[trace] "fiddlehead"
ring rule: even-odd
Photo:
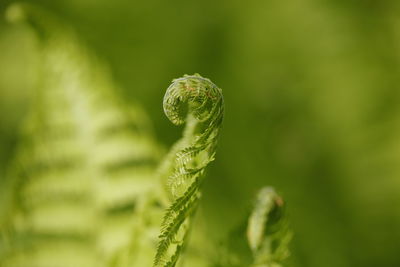
[[[282,198],[277,194],[273,188],[269,187],[264,187],[258,193],[254,208],[249,218],[247,230],[247,237],[249,245],[253,254],[253,267],[277,267],[281,266],[282,261],[286,259],[289,254],[288,245],[291,239],[291,233],[288,228],[288,224],[283,214],[284,208],[284,204]]]
[[[172,203],[167,210],[162,223],[162,228],[158,247],[154,262],[154,267],[169,266],[175,266],[184,243],[189,226],[191,217],[196,208],[200,194],[200,186],[204,176],[204,172],[209,163],[214,160],[218,136],[223,119],[224,105],[222,91],[208,79],[196,74],[190,76],[186,74],[183,78],[175,79],[166,91],[163,104],[165,113],[172,123],[179,125],[186,122],[186,127],[182,138],[173,146],[162,167],[161,175],[167,178],[167,186]]]
[[[284,266],[285,260],[289,254],[289,250],[288,246],[292,236],[285,213],[285,205],[281,197],[275,191],[272,187],[264,187],[257,194],[254,205],[250,214],[232,231],[228,235],[226,239],[222,240],[216,248],[217,255],[207,257],[213,261],[209,266],[218,267],[241,267],[245,266],[254,267],[279,267]]]

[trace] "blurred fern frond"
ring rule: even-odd
[[[156,235],[153,229],[146,230],[147,225],[158,225],[158,219],[153,224],[151,216],[143,211],[153,205],[157,213],[157,203],[152,202],[149,196],[156,186],[154,170],[162,151],[153,138],[148,120],[141,108],[136,105],[128,109],[115,95],[116,87],[106,67],[82,45],[73,32],[46,12],[30,4],[15,4],[8,9],[9,20],[28,22],[36,32],[39,40],[41,63],[41,72],[31,113],[25,127],[13,169],[10,174],[14,189],[12,213],[2,227],[0,266],[63,266],[67,267],[114,266],[126,266],[133,261],[134,255],[127,257],[126,250],[131,251],[133,246],[140,246],[139,242],[156,242]],[[152,251],[147,251],[150,259]]]

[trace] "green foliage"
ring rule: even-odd
[[[224,91],[226,114],[218,146],[217,159],[207,170],[207,176],[202,186],[202,197],[182,259],[187,267],[207,267],[207,255],[214,256],[215,248],[209,244],[221,239],[245,217],[248,201],[262,185],[274,185],[284,196],[295,237],[292,242],[290,264],[301,267],[385,267],[400,266],[400,213],[396,209],[400,204],[400,99],[399,80],[400,48],[399,21],[400,1],[346,1],[342,0],[262,1],[204,1],[48,0],[23,0],[44,7],[77,30],[77,34],[94,51],[109,63],[121,88],[124,101],[142,104],[151,119],[159,142],[170,146],[180,135],[181,127],[174,127],[162,114],[161,100],[170,79],[185,73],[191,74],[198,72],[216,82]],[[37,72],[41,64],[37,41],[28,27],[7,24],[3,17],[6,6],[16,0],[0,0],[0,222],[8,218],[6,207],[11,193],[4,170],[10,166],[17,143],[21,143],[17,133],[32,99],[32,89],[41,75]],[[153,219],[156,223],[153,248],[150,256],[143,255],[152,265],[161,219]],[[160,206],[161,211],[171,205],[166,195]],[[238,247],[248,250],[245,238]]]
[[[131,259],[124,259],[123,251],[139,245],[131,243],[133,239],[142,242],[155,242],[155,236],[141,224],[151,224],[150,214],[143,214],[152,204],[148,193],[155,188],[154,170],[162,152],[154,140],[146,116],[138,105],[127,108],[114,94],[116,88],[105,66],[85,49],[70,30],[59,23],[44,11],[29,5],[17,5],[10,8],[9,15],[12,19],[21,19],[30,23],[38,34],[41,54],[41,66],[42,74],[39,80],[30,117],[27,121],[16,158],[15,167],[10,174],[14,189],[12,215],[4,232],[8,240],[3,249],[5,256],[1,258],[2,266],[72,266],[76,267],[103,266],[125,266],[136,258],[134,252]],[[147,251],[149,259],[153,252]]]
[[[10,21],[28,23],[34,30],[38,38],[40,57],[40,76],[35,87],[34,100],[28,117],[24,123],[17,152],[9,173],[8,207],[0,223],[0,265],[7,267],[92,267],[133,267],[137,266],[172,267],[177,265],[186,246],[194,214],[198,206],[206,169],[215,158],[218,138],[224,114],[224,102],[221,90],[208,79],[196,74],[173,80],[166,92],[163,104],[165,114],[171,122],[177,125],[186,123],[182,138],[173,145],[169,153],[160,161],[163,152],[152,134],[150,124],[144,112],[136,103],[128,108],[115,94],[116,86],[106,66],[86,49],[74,32],[45,11],[30,4],[17,4],[10,7],[7,14]],[[227,258],[238,258],[237,266],[250,266],[251,261],[241,260],[245,251],[252,251],[253,266],[276,267],[287,255],[287,244],[290,238],[281,213],[283,202],[272,189],[267,188],[260,192],[248,226],[248,246],[243,230],[229,241],[239,243],[245,250],[230,250],[230,244],[226,244]],[[217,245],[210,238],[207,245],[216,249]],[[229,259],[219,265],[234,266]],[[211,258],[203,261],[213,264]]]

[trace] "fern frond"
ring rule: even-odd
[[[249,218],[247,230],[247,236],[248,242],[253,254],[253,267],[279,267],[289,254],[288,246],[292,235],[288,227],[288,223],[283,213],[284,211],[284,204],[282,198],[277,194],[273,188],[269,187],[264,187],[258,193],[254,208]]]
[[[39,36],[41,72],[30,117],[16,157],[15,177],[15,205],[8,229],[1,229],[7,244],[6,254],[0,257],[0,266],[51,266],[72,267],[108,266],[111,261],[119,261],[120,252],[131,246],[134,239],[137,243],[142,240],[156,240],[144,225],[142,217],[145,209],[151,206],[148,194],[155,188],[154,169],[162,152],[154,140],[145,114],[138,105],[128,109],[113,93],[117,89],[106,67],[81,44],[74,32],[45,11],[30,4],[15,4],[8,9],[8,17],[14,21],[28,22]],[[153,250],[148,250],[150,264]]]
[[[160,267],[175,266],[185,242],[185,238],[190,226],[190,221],[201,194],[200,189],[205,169],[215,156],[218,135],[222,124],[224,109],[222,91],[208,79],[196,75],[186,75],[182,78],[175,79],[168,88],[164,97],[163,105],[165,114],[173,124],[179,125],[186,122],[186,127],[182,138],[174,145],[166,158],[160,171],[162,177],[167,177],[167,190],[169,191],[172,204],[167,210],[163,220],[159,243],[154,261],[154,267]]]

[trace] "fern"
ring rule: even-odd
[[[289,254],[288,245],[291,239],[291,233],[288,229],[288,224],[283,214],[284,210],[284,204],[282,198],[277,194],[273,188],[269,187],[264,187],[259,191],[254,208],[249,218],[247,230],[247,237],[249,245],[253,254],[253,267],[279,267]]]
[[[277,267],[286,266],[286,259],[289,255],[289,244],[292,236],[285,213],[285,205],[281,197],[275,191],[272,187],[264,187],[259,192],[256,198],[254,206],[249,216],[236,228],[213,250],[217,252],[217,255],[209,255],[208,258],[212,260],[209,266],[218,267],[241,267],[245,266],[254,267]]]
[[[190,221],[200,198],[200,189],[204,176],[204,172],[209,163],[214,160],[218,136],[222,122],[224,110],[222,91],[208,79],[196,74],[174,80],[167,90],[164,99],[164,112],[171,122],[177,125],[183,124],[186,120],[186,127],[182,138],[172,147],[171,152],[167,156],[161,169],[161,177],[167,177],[167,189],[172,203],[167,210],[163,219],[160,238],[154,262],[154,267],[169,267],[175,266],[185,242],[190,225]]]
[[[140,247],[139,241],[149,239],[149,243],[156,242],[156,236],[144,226],[153,220],[145,211],[155,205],[149,194],[155,188],[154,169],[161,154],[159,146],[155,143],[145,114],[137,105],[128,109],[114,94],[115,86],[106,67],[83,46],[73,32],[45,11],[29,4],[18,4],[10,7],[7,14],[11,21],[27,21],[38,34],[41,57],[41,76],[30,116],[27,121],[11,176],[14,181],[14,211],[6,225],[2,227],[1,266],[85,266],[126,266],[136,254],[125,257],[124,250],[132,251],[131,246]],[[152,250],[146,252],[151,259]],[[135,251],[145,253],[135,247]],[[154,225],[160,222],[156,219]]]

